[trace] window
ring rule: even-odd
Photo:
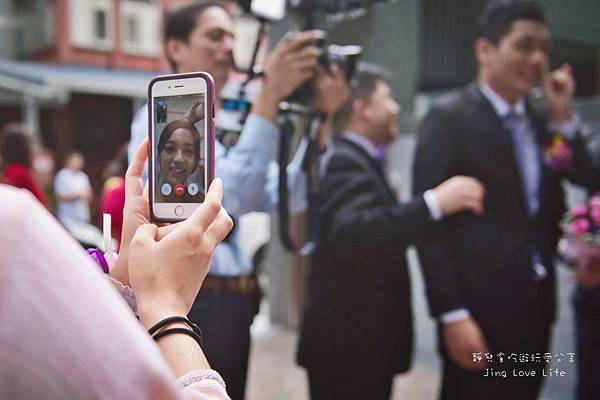
[[[156,57],[161,55],[161,44],[160,29],[156,29],[162,25],[162,6],[154,1],[143,1],[123,0],[121,4],[119,25],[121,33],[120,38],[122,51],[127,54]]]
[[[94,34],[96,39],[101,40],[108,40],[107,19],[107,15],[106,11],[98,9],[94,11]]]
[[[140,39],[138,18],[133,15],[129,15],[126,20],[125,40],[129,43],[134,44],[139,43]]]

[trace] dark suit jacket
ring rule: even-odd
[[[453,94],[432,109],[420,125],[414,172],[414,190],[419,193],[457,174],[472,176],[480,180],[488,191],[484,202],[485,212],[482,218],[466,212],[445,220],[435,234],[435,239],[418,247],[419,255],[426,282],[429,303],[433,316],[458,308],[466,307],[483,328],[506,326],[528,320],[532,315],[550,324],[555,315],[555,280],[553,264],[559,234],[559,221],[565,210],[562,178],[566,177],[589,188],[597,188],[600,184],[600,176],[592,166],[579,137],[570,144],[575,152],[573,166],[567,171],[555,171],[542,166],[539,212],[533,217],[529,216],[509,132],[505,130],[493,108],[474,83]],[[549,275],[541,284],[534,283],[532,265],[532,250],[538,249]],[[536,130],[539,144],[548,136],[546,121],[528,107],[528,114]]]
[[[355,371],[359,368],[377,369],[382,372],[391,374],[408,370],[411,358],[412,332],[409,279],[404,247],[435,224],[430,220],[429,212],[422,198],[407,204],[399,205],[381,170],[364,150],[342,137],[334,141],[334,153],[328,165],[321,187],[319,243],[313,257],[307,279],[307,287],[298,354],[298,362],[309,369],[327,374],[334,374],[348,369]]]

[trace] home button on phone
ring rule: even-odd
[[[184,212],[184,210],[182,206],[176,206],[174,210],[175,215],[178,217],[179,217],[183,216]]]

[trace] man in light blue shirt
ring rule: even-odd
[[[216,174],[224,183],[223,206],[233,218],[254,211],[270,210],[274,197],[265,189],[277,187],[273,183],[267,184],[268,177],[277,175],[268,173],[277,149],[280,131],[277,125],[279,102],[291,95],[302,83],[313,78],[317,69],[317,49],[312,46],[316,38],[315,32],[305,32],[283,38],[268,56],[264,63],[265,80],[235,146],[228,151],[221,143],[216,143]],[[256,280],[250,276],[252,270],[250,261],[241,252],[235,227],[231,235],[216,249],[209,273],[188,317],[200,326],[204,333],[206,354],[211,364],[223,377],[227,384],[228,394],[234,399],[244,399],[250,336],[249,329],[255,310]],[[201,2],[175,11],[166,18],[164,44],[166,56],[175,72],[207,71],[214,77],[217,94],[223,88],[232,67],[233,20],[226,10],[217,2]],[[290,208],[297,211],[304,206],[305,177],[300,169],[303,153],[299,152],[288,168],[288,185],[292,194]],[[130,155],[148,134],[148,122],[147,107],[143,107],[136,115],[131,128]],[[336,83],[344,80],[338,72]],[[327,105],[337,103],[328,101],[322,111],[327,111]],[[338,89],[328,92],[344,92]]]

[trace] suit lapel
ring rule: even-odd
[[[512,193],[519,193],[518,200],[520,212],[524,215],[528,216],[528,210],[527,199],[521,179],[514,148],[510,133],[505,127],[492,105],[478,88],[476,83],[472,83],[467,89],[469,96],[475,103],[475,110],[477,122],[473,122],[481,126],[485,132],[491,150],[497,153],[501,160],[502,165],[507,167],[504,172]]]
[[[342,137],[339,136],[337,146],[341,146],[349,150],[356,155],[356,159],[361,161],[361,162],[374,178],[376,185],[381,193],[388,201],[396,203],[398,201],[395,193],[389,185],[382,169],[378,166],[376,162],[364,149],[352,142]]]

